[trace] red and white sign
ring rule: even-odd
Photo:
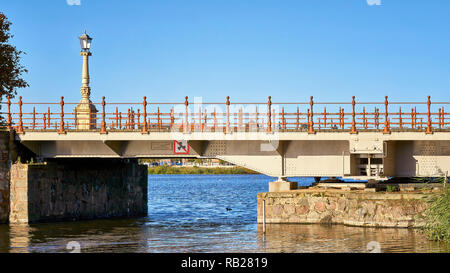
[[[174,154],[185,154],[185,155],[189,154],[189,146],[187,140],[182,140],[180,141],[174,140],[174,146],[173,144],[174,150]]]

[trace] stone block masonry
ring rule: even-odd
[[[134,217],[147,215],[147,167],[138,164],[137,160],[105,159],[62,159],[44,164],[12,164],[11,171],[10,197],[11,195],[9,223],[23,223],[78,220],[121,217]]]
[[[8,222],[9,208],[9,176],[10,170],[9,171],[10,162],[9,151],[10,131],[0,130],[0,224],[6,223]]]
[[[263,200],[265,200],[265,212],[266,223],[290,223],[309,224],[313,223],[342,224],[353,226],[378,227],[420,227],[424,225],[422,213],[425,211],[428,205],[426,198],[430,193],[377,192],[349,191],[310,188],[306,189],[282,192],[277,192],[259,193],[257,197],[258,223],[263,223]]]

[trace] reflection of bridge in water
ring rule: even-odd
[[[393,176],[409,177],[416,176],[441,176],[450,170],[450,123],[444,107],[450,102],[431,102],[430,96],[426,102],[390,102],[386,96],[384,102],[356,102],[355,97],[349,102],[315,102],[312,97],[306,102],[275,103],[269,98],[266,103],[233,103],[228,96],[225,102],[217,103],[189,102],[187,97],[181,103],[162,103],[148,102],[145,96],[141,102],[131,103],[110,103],[103,98],[102,102],[79,107],[80,103],[66,103],[62,97],[60,103],[28,103],[20,97],[16,103],[9,100],[3,103],[5,126],[16,131],[16,139],[39,157],[46,158],[138,158],[161,157],[193,157],[218,158],[273,176],[282,178],[297,176],[322,177],[336,176],[366,180],[373,179],[378,180]],[[182,141],[190,146],[185,154],[178,154],[173,145]]]

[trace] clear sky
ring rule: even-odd
[[[318,101],[336,101],[351,100],[351,95],[356,95],[358,100],[382,101],[385,95],[396,101],[425,101],[428,94],[435,101],[450,101],[450,1],[446,0],[239,0],[103,0],[0,0],[0,10],[5,13],[13,24],[11,31],[15,36],[12,43],[28,54],[21,61],[30,71],[25,76],[31,87],[19,91],[26,101],[55,102],[63,95],[67,101],[76,102],[80,100],[81,72],[81,60],[78,37],[85,29],[93,38],[90,66],[92,98],[97,103],[103,95],[110,101],[141,101],[144,95],[154,102],[184,101],[184,96],[202,96],[204,102],[224,101],[228,94],[232,101],[247,101],[264,102],[270,94],[274,101],[307,101],[312,94]]]

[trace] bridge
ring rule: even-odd
[[[269,183],[269,192],[297,189],[297,183],[289,181],[289,177],[339,177],[359,180],[378,181],[394,177],[432,177],[447,176],[450,169],[450,121],[446,109],[450,103],[432,101],[430,95],[421,102],[408,102],[390,101],[387,97],[374,102],[359,101],[356,97],[340,102],[317,101],[312,96],[304,100],[285,102],[272,101],[271,97],[262,102],[240,102],[227,98],[219,102],[203,102],[201,98],[185,98],[175,102],[156,102],[146,96],[133,102],[107,100],[104,96],[100,102],[91,102],[88,63],[92,38],[85,33],[79,37],[83,61],[82,70],[81,102],[70,102],[61,97],[53,102],[31,102],[19,96],[15,101],[9,97],[0,103],[0,223],[24,223],[46,221],[119,217],[133,217],[147,215],[148,172],[146,166],[139,165],[138,158],[174,158],[181,157],[221,159],[273,177],[278,177],[277,181]],[[36,157],[44,164],[21,164]],[[21,155],[28,160],[18,160]],[[258,212],[262,202],[258,201]]]
[[[288,177],[339,177],[363,180],[384,180],[390,177],[430,177],[446,175],[450,168],[450,123],[445,108],[450,102],[432,102],[430,96],[423,102],[390,102],[387,97],[377,102],[358,101],[354,96],[346,102],[316,102],[312,96],[306,101],[276,102],[270,96],[266,102],[234,102],[228,97],[222,102],[203,102],[200,97],[190,101],[187,96],[178,102],[155,102],[145,97],[141,100],[133,102],[111,102],[103,96],[101,102],[94,103],[90,99],[89,57],[92,38],[85,33],[80,36],[81,54],[83,58],[81,96],[81,102],[66,102],[63,97],[52,103],[35,103],[24,100],[20,97],[13,103],[9,97],[1,104],[4,118],[3,128],[15,131],[17,140],[40,158],[103,158],[122,159],[175,157],[218,158],[286,181]]]
[[[348,102],[316,102],[312,96],[308,100],[297,102],[274,102],[270,96],[266,102],[234,102],[228,97],[222,102],[204,103],[199,97],[190,102],[187,96],[178,103],[154,102],[145,98],[136,102],[108,102],[104,96],[101,102],[95,103],[84,99],[80,103],[65,102],[63,97],[56,103],[36,103],[25,101],[20,97],[14,102],[9,98],[3,104],[4,127],[15,131],[17,140],[40,158],[147,158],[178,157],[217,158],[284,180],[290,177],[339,177],[363,180],[384,180],[390,177],[441,177],[450,170],[450,123],[445,108],[450,102],[432,102],[430,96],[424,102],[391,102],[387,97],[377,102],[359,102],[354,96]]]

